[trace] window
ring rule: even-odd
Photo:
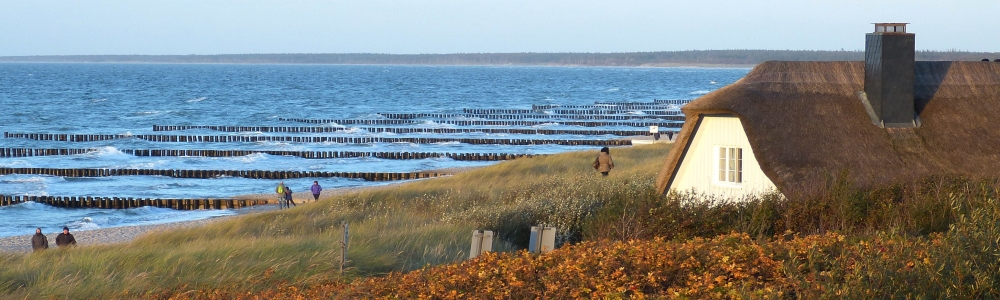
[[[724,183],[742,183],[742,148],[719,147],[718,166],[718,181]]]

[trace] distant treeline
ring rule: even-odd
[[[222,64],[367,64],[400,65],[530,65],[553,66],[667,66],[690,65],[753,65],[770,60],[803,61],[862,61],[865,55],[860,51],[803,51],[781,50],[693,50],[682,51],[612,53],[479,53],[457,54],[232,54],[210,55],[81,55],[59,56],[12,56],[0,57],[0,62],[30,62],[127,63],[183,63]],[[1000,53],[948,51],[917,51],[917,60],[951,60],[964,61],[988,59],[1000,59]]]

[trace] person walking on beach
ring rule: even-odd
[[[47,249],[48,247],[47,237],[43,234],[41,228],[36,228],[36,233],[32,237],[31,242],[33,251],[38,251]]]
[[[284,188],[284,195],[286,203],[286,208],[289,208],[296,205],[293,200],[292,197],[292,192],[290,188],[286,186]]]
[[[278,199],[279,209],[283,207],[283,203],[285,196],[285,187],[282,180],[282,182],[279,182],[278,186],[276,188],[276,192],[278,195]]]
[[[314,201],[318,201],[318,199],[321,193],[322,189],[320,185],[319,186],[318,181],[314,181],[313,185],[311,187],[311,191],[314,197]]]
[[[58,247],[71,246],[76,246],[77,243],[73,235],[69,233],[68,227],[64,227],[62,232],[57,236],[55,240]]]
[[[614,164],[609,152],[609,147],[603,147],[600,151],[599,155],[595,159],[593,166],[599,172],[604,176],[607,176],[613,167],[614,169]]]

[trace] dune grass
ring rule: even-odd
[[[654,145],[612,149],[616,167],[608,177],[602,177],[590,167],[597,150],[568,153],[508,161],[447,177],[370,189],[327,198],[315,203],[286,210],[235,217],[217,221],[202,227],[150,234],[127,244],[51,250],[34,254],[0,254],[0,294],[4,298],[80,298],[125,297],[225,287],[230,291],[254,291],[281,284],[301,285],[350,279],[461,261],[467,258],[472,229],[496,230],[495,251],[512,251],[526,245],[529,226],[542,223],[559,227],[560,243],[580,241],[585,222],[607,199],[628,197],[629,193],[651,185],[671,145]],[[350,223],[349,259],[344,277],[339,276],[341,225]]]

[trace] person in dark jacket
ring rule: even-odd
[[[314,181],[314,183],[311,187],[311,191],[314,197],[314,201],[318,201],[318,199],[321,193],[322,189],[320,185],[319,186],[318,181]]]
[[[593,167],[604,176],[607,176],[613,167],[614,169],[614,164],[609,152],[609,147],[603,147],[600,151],[598,156],[593,163]]]
[[[68,227],[64,227],[62,232],[57,236],[55,240],[58,247],[71,246],[76,246],[77,243],[73,235],[69,233]]]
[[[38,251],[47,249],[48,247],[47,237],[43,234],[41,228],[36,228],[36,233],[32,237],[31,242],[33,251]]]
[[[292,206],[296,206],[296,205],[292,199],[292,193],[291,189],[287,186],[285,186],[284,189],[286,204],[286,208],[290,208],[289,204]]]

